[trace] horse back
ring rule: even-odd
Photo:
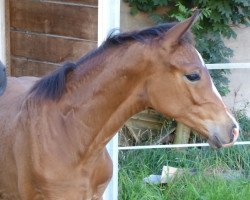
[[[12,77],[8,77],[7,80],[7,87],[5,92],[2,97],[1,95],[0,102],[0,111],[1,115],[5,115],[6,114],[3,110],[8,108],[8,105],[14,106],[18,104],[19,103],[23,103],[19,100],[23,99],[28,92],[29,90],[36,81],[40,79],[36,77],[18,77],[20,78]]]
[[[16,134],[21,132],[19,124],[20,122],[18,115],[22,112],[21,108],[29,91],[29,90],[38,78],[32,77],[22,77],[18,78],[12,77],[7,78],[7,87],[5,92],[0,98],[0,199],[13,199],[19,199],[17,194],[15,194],[15,190],[17,192],[16,183],[17,178],[14,154],[14,148],[16,141]]]

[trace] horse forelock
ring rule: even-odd
[[[44,77],[35,83],[33,87],[31,88],[30,93],[35,98],[40,100],[43,99],[47,99],[56,100],[60,99],[64,92],[65,91],[66,81],[67,74],[72,71],[76,68],[76,64],[67,62],[63,66],[56,70],[52,73]]]

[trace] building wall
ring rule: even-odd
[[[9,30],[9,62],[10,74],[13,76],[22,76],[26,75],[35,76],[40,76],[44,75],[58,67],[59,64],[68,61],[75,61],[89,51],[97,46],[97,42],[98,0],[56,0],[52,1],[16,0],[9,0],[8,4],[9,20],[8,26]]]
[[[232,39],[228,40],[225,40],[225,44],[229,47],[234,50],[234,56],[229,60],[233,63],[249,63],[249,69],[232,69],[231,71],[231,75],[229,76],[230,82],[230,88],[231,92],[224,99],[227,104],[228,105],[232,108],[236,109],[237,110],[244,108],[245,106],[249,101],[250,104],[250,88],[249,90],[250,84],[250,31],[250,27],[237,27],[239,28],[235,28],[235,30],[237,34],[237,38],[236,40]],[[247,114],[250,118],[250,106],[247,106]]]

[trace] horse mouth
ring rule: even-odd
[[[211,147],[215,149],[221,149],[219,148],[223,147],[223,145],[220,140],[217,136],[215,136],[211,139],[208,139],[208,142]]]

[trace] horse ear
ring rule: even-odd
[[[189,30],[189,29],[196,20],[197,20],[200,13],[200,10],[196,10],[193,15],[189,18],[185,20],[184,21],[177,24],[168,31],[167,32],[165,36],[167,43],[171,45],[172,46],[178,43],[178,42],[185,33],[185,32]]]

